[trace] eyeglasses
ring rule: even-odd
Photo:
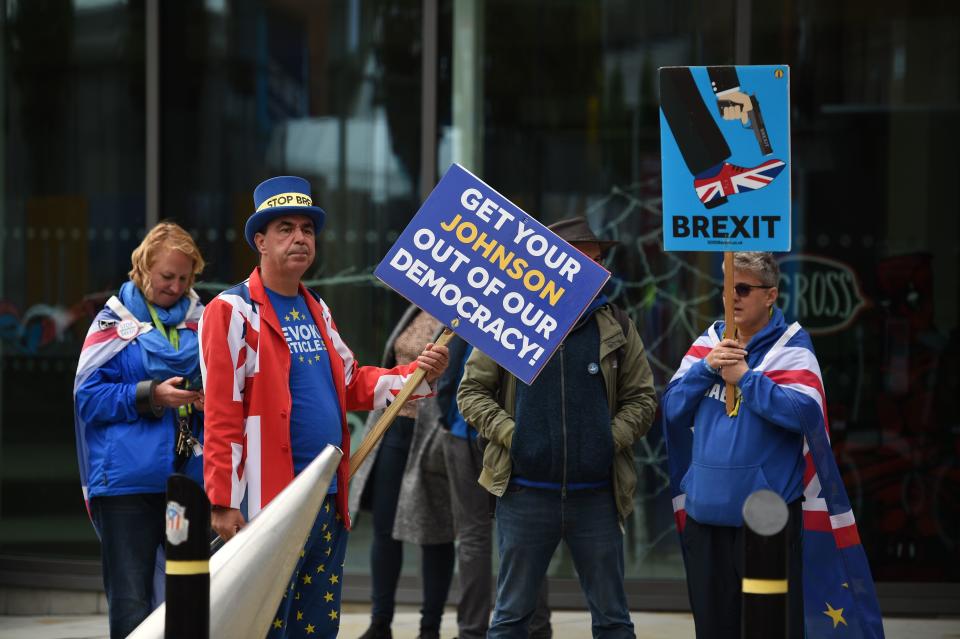
[[[774,288],[773,286],[757,285],[752,285],[744,283],[739,283],[734,285],[733,289],[737,296],[744,298],[750,295],[753,289],[767,289]]]

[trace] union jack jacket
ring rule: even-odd
[[[205,426],[204,469],[205,485],[211,504],[238,509],[246,496],[248,519],[254,517],[295,478],[290,439],[291,394],[289,388],[290,354],[276,314],[269,301],[257,267],[246,281],[221,293],[205,308],[199,327],[201,367],[205,392]],[[416,362],[388,369],[359,365],[336,329],[330,310],[319,295],[300,284],[300,290],[328,350],[333,381],[340,401],[343,457],[337,471],[338,489],[336,504],[348,528],[350,521],[347,504],[350,436],[346,420],[346,410],[370,410],[386,407],[417,367]],[[433,391],[424,380],[410,399],[428,396]]]

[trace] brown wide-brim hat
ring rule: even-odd
[[[610,240],[601,240],[594,234],[589,225],[586,218],[582,216],[578,216],[565,219],[550,225],[546,227],[570,243],[585,242],[598,243],[602,254],[613,247],[620,244],[619,242]]]

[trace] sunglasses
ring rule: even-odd
[[[774,288],[773,286],[757,285],[752,285],[744,283],[739,283],[734,285],[733,289],[737,296],[744,298],[750,295],[753,289],[767,289]]]

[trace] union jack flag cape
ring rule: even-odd
[[[88,331],[83,344],[74,383],[73,392],[74,406],[76,406],[76,394],[78,389],[91,373],[109,361],[134,340],[124,339],[118,335],[118,328],[121,322],[128,321],[135,322],[138,327],[137,335],[153,330],[152,323],[139,321],[120,301],[116,296],[112,296],[106,303],[105,307],[97,314]],[[74,410],[78,462],[82,491],[89,515],[88,475],[89,471],[89,453],[86,441],[86,424]],[[196,331],[203,308],[196,293],[191,289],[188,293],[190,304],[185,319],[177,328],[186,328]]]
[[[816,402],[797,402],[804,440],[803,565],[805,624],[807,639],[846,637],[882,639],[884,635],[881,615],[870,569],[859,535],[852,510],[830,445],[825,392],[821,372],[808,336],[797,322],[788,327],[755,368],[778,384],[812,398]],[[678,488],[691,462],[694,432],[692,428],[668,427],[664,421],[674,514],[678,530],[682,532],[685,522],[685,496]],[[693,343],[667,388],[672,386],[721,341],[723,322],[711,326]]]

